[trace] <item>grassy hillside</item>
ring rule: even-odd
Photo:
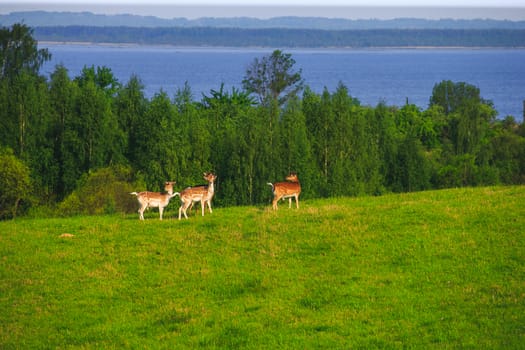
[[[522,348],[525,340],[525,187],[494,187],[490,188],[449,190],[377,197],[349,198],[303,201],[299,210],[289,209],[284,202],[276,213],[265,207],[218,208],[203,218],[194,214],[186,221],[174,220],[176,203],[169,204],[166,221],[158,221],[158,212],[150,211],[145,222],[139,222],[138,215],[128,216],[81,217],[62,219],[21,219],[0,223],[0,348],[60,348],[105,349],[138,348],[274,348],[436,348]]]

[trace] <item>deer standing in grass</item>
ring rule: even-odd
[[[294,196],[296,203],[296,207],[299,208],[299,203],[298,199],[301,192],[301,186],[298,178],[296,173],[290,173],[286,178],[287,182],[278,182],[274,184],[268,183],[272,188],[272,191],[274,195],[272,206],[274,210],[278,210],[277,204],[280,199],[289,199],[289,208],[291,208],[292,198]]]
[[[180,193],[175,193],[175,195],[179,194],[181,201],[181,205],[179,209],[179,221],[183,213],[185,217],[188,220],[187,210],[191,205],[192,207],[194,202],[201,202],[202,217],[204,215],[205,207],[207,204],[211,214],[212,212],[211,201],[213,197],[214,193],[214,182],[217,176],[212,173],[204,173],[204,179],[208,181],[208,185],[203,185],[199,186],[189,187],[185,189]]]
[[[162,220],[163,212],[164,208],[168,205],[171,198],[176,195],[173,192],[173,186],[176,182],[170,182],[165,182],[164,190],[168,193],[151,192],[147,191],[139,192],[131,192],[130,194],[137,196],[138,201],[141,206],[138,211],[140,220],[144,220],[144,211],[149,207],[158,207],[160,215],[160,220]]]

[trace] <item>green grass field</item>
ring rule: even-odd
[[[375,197],[339,198],[303,201],[299,211],[282,202],[276,213],[265,207],[218,208],[203,218],[193,212],[188,221],[175,220],[177,201],[169,205],[164,221],[158,221],[158,211],[150,211],[142,223],[136,215],[38,219],[20,219],[0,223],[0,349],[167,349],[196,348],[299,349],[404,348],[431,349],[516,349],[525,347],[525,187],[491,187],[487,188],[447,190]]]

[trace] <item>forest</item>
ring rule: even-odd
[[[104,14],[85,11],[78,12],[35,11],[23,11],[6,14],[0,14],[0,26],[10,26],[17,23],[24,23],[32,27],[54,27],[77,26],[106,27],[169,27],[173,28],[192,27],[197,27],[259,29],[266,28],[313,29],[327,30],[404,29],[525,29],[525,21],[500,20],[480,17],[476,19],[461,19],[443,18],[434,20],[421,18],[407,17],[388,19],[352,19],[323,17],[281,16],[268,18],[246,17],[210,17],[188,18],[183,17],[165,18],[127,14]]]
[[[342,83],[334,90],[315,93],[302,83],[301,72],[295,70],[293,57],[279,50],[254,61],[247,70],[242,89],[225,90],[218,81],[218,87],[196,101],[188,84],[170,97],[162,90],[146,99],[140,77],[132,75],[127,82],[118,82],[109,67],[85,67],[79,76],[71,77],[64,66],[57,65],[48,79],[39,73],[39,68],[51,57],[47,49],[38,49],[33,29],[21,24],[0,29],[0,218],[7,219],[20,215],[67,215],[135,212],[138,205],[128,192],[144,190],[160,191],[165,181],[176,181],[175,191],[204,182],[202,172],[213,171],[217,176],[215,206],[269,205],[271,192],[267,182],[282,181],[290,171],[298,172],[303,190],[300,198],[373,195],[467,186],[525,183],[525,127],[513,115],[498,120],[492,103],[481,96],[478,88],[466,82],[441,81],[435,83],[427,110],[414,105],[390,106],[380,101],[376,106],[364,106]]]
[[[210,27],[170,28],[166,27],[146,28],[105,26],[105,27],[72,25],[70,26],[51,26],[35,28],[35,37],[42,41],[109,43],[125,43],[158,45],[243,47],[243,46],[303,48],[344,47],[525,47],[525,29],[387,29],[347,30],[296,29],[284,28],[259,28],[255,29],[241,28],[218,28]]]

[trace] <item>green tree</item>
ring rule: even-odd
[[[320,180],[317,186],[319,195],[323,196],[340,195],[353,195],[365,193],[376,193],[381,183],[378,164],[379,158],[376,139],[372,133],[373,116],[368,115],[368,109],[360,106],[359,101],[351,96],[346,86],[340,83],[334,93],[330,94],[326,87],[320,97],[307,88],[303,96],[303,109],[308,127],[308,135],[316,164],[316,173]]]
[[[47,86],[44,78],[37,74],[43,63],[52,57],[46,49],[38,49],[37,43],[33,36],[33,30],[22,24],[15,24],[10,28],[0,28],[0,100],[1,104],[0,113],[0,142],[14,151],[16,156],[27,162],[34,175],[38,175],[39,185],[45,173],[53,168],[48,137],[50,109],[48,105]]]
[[[255,58],[246,71],[245,77],[242,82],[245,90],[249,92],[258,95],[261,103],[265,103],[270,99],[276,100],[281,107],[289,98],[295,95],[302,90],[304,82],[301,76],[302,70],[294,71],[295,61],[290,54],[284,53],[279,50],[275,50],[269,55],[264,56],[261,58]]]
[[[16,217],[21,201],[29,201],[31,191],[30,172],[28,167],[19,159],[15,156],[12,150],[8,148],[0,147],[0,219],[7,219]]]
[[[81,86],[88,82],[93,82],[101,89],[105,92],[108,97],[114,96],[116,92],[120,89],[121,85],[118,80],[114,75],[112,71],[109,67],[103,66],[92,66],[90,67],[84,66],[80,76],[75,79],[79,84]]]
[[[421,121],[418,127],[418,134],[420,137],[422,144],[429,150],[442,149],[442,143],[445,137],[444,127],[445,129],[447,126],[447,118],[440,106],[434,105],[421,112]]]
[[[43,63],[52,57],[46,49],[38,49],[37,43],[33,36],[33,30],[22,24],[15,24],[10,28],[1,27],[0,32],[0,144],[12,149],[16,157],[24,161],[30,169],[36,191],[39,195],[48,196],[53,190],[49,180],[53,177],[56,167],[53,157],[49,131],[50,111],[46,80],[38,74]]]
[[[432,121],[428,118],[424,118],[421,112],[417,106],[410,104],[406,104],[400,109],[396,111],[394,116],[396,125],[397,145],[396,161],[393,170],[394,176],[390,184],[392,190],[396,192],[407,192],[427,189],[430,185],[430,168],[424,155],[424,150],[422,142],[423,139],[430,141],[433,136],[433,132]]]
[[[133,74],[128,82],[121,88],[118,91],[114,100],[114,109],[118,120],[119,128],[123,131],[125,146],[125,157],[133,164],[136,160],[136,154],[141,151],[138,149],[140,141],[139,140],[138,129],[143,121],[149,102],[144,94],[144,86],[139,77]]]
[[[221,123],[230,118],[234,118],[243,110],[255,105],[255,101],[249,92],[240,90],[233,87],[231,93],[224,90],[224,83],[222,83],[219,90],[211,90],[209,95],[203,94],[201,105],[205,111],[211,112],[209,118],[214,119],[214,129],[220,129]]]
[[[77,108],[79,115],[75,129],[82,143],[83,153],[83,161],[82,168],[86,171],[106,165],[108,160],[107,155],[107,147],[114,147],[113,140],[106,138],[111,131],[108,127],[115,127],[115,125],[107,125],[111,116],[111,106],[101,90],[95,85],[93,81],[88,81],[80,86],[77,104]]]
[[[280,134],[280,110],[277,105],[277,101],[273,100],[269,105],[259,105],[250,116],[255,118],[245,119],[253,123],[243,126],[244,130],[249,136],[245,138],[246,141],[251,140],[247,145],[247,150],[248,154],[253,154],[254,160],[251,177],[253,186],[253,203],[260,203],[269,199],[271,193],[266,183],[281,180],[285,171],[282,162],[282,150]],[[247,128],[252,128],[257,133],[253,134]]]
[[[437,106],[441,107],[448,119],[447,137],[452,141],[455,154],[459,155],[467,153],[475,154],[486,140],[485,139],[490,124],[495,118],[496,112],[491,101],[486,100],[481,97],[479,88],[467,83],[461,82],[455,83],[451,81],[444,81],[435,85],[430,100],[430,108]]]
[[[208,118],[209,114],[202,110],[201,105],[195,102],[189,85],[186,82],[185,86],[177,91],[174,102],[174,115],[172,141],[177,154],[173,156],[175,174],[179,186],[192,186],[203,181],[202,176],[203,172],[212,171],[216,172],[215,167],[210,162],[214,148],[220,147],[217,145],[213,145],[212,129],[216,127],[216,119],[212,117]]]
[[[51,55],[47,49],[38,49],[37,41],[33,37],[33,30],[26,25],[17,23],[10,28],[4,27],[0,28],[0,79],[12,79],[24,71],[32,75],[38,75],[40,67],[47,61],[51,59]]]
[[[383,155],[380,142],[383,130],[379,129],[374,109],[370,107],[359,107],[355,116],[355,126],[353,127],[356,131],[355,142],[353,147],[355,155],[367,155],[361,158],[361,163],[358,167],[361,181],[365,184],[364,193],[378,195],[385,192],[385,177],[382,172],[383,168]]]
[[[396,192],[406,192],[419,191],[427,189],[430,187],[430,180],[431,176],[430,167],[427,160],[424,156],[422,146],[419,138],[414,133],[409,133],[403,136],[398,148],[396,168],[396,181],[392,185],[392,190]]]
[[[234,119],[229,119],[224,122],[224,128],[222,134],[222,141],[215,148],[220,148],[222,156],[213,160],[219,170],[219,175],[220,187],[217,194],[219,202],[227,205],[247,205],[254,204],[260,197],[259,191],[261,190],[258,183],[261,177],[256,173],[256,156],[261,150],[258,149],[260,143],[261,131],[264,126],[255,108],[248,108]]]
[[[323,196],[328,196],[328,180],[331,175],[330,170],[331,162],[330,145],[334,124],[334,116],[332,109],[331,97],[329,91],[325,88],[321,95],[316,94],[311,90],[308,87],[303,94],[302,109],[306,119],[306,123],[308,130],[308,135],[311,145],[314,159],[317,163],[317,167],[320,179],[318,189],[318,195]]]
[[[400,137],[396,126],[394,109],[389,107],[383,102],[380,102],[374,110],[373,121],[374,136],[373,139],[377,143],[380,160],[380,172],[384,179],[385,188],[392,189],[393,185],[397,180],[397,157]]]
[[[354,154],[352,142],[356,140],[352,123],[352,100],[349,96],[347,87],[340,83],[334,93],[330,96],[331,110],[333,114],[333,124],[330,128],[330,136],[328,146],[328,151],[330,155],[331,163],[329,171],[331,174],[328,180],[329,194],[337,196],[362,193],[364,187],[362,183],[359,183],[359,171],[356,166],[366,154]]]
[[[22,94],[23,98],[22,105],[27,118],[24,152],[21,156],[30,168],[34,187],[33,191],[39,198],[47,202],[54,200],[55,184],[58,171],[58,163],[55,158],[53,150],[54,144],[52,129],[52,109],[50,102],[48,87],[47,83],[40,77],[33,77],[26,86]]]
[[[306,123],[306,119],[301,109],[301,101],[296,97],[290,100],[283,112],[281,130],[281,149],[283,169],[283,177],[291,172],[297,172],[302,185],[302,195],[306,197],[315,195],[316,174],[310,142],[308,138]]]
[[[368,109],[361,107],[359,101],[351,96],[345,84],[339,83],[337,90],[330,96],[332,119],[327,147],[330,161],[328,163],[330,176],[328,180],[329,195],[356,195],[380,192],[381,184],[381,179],[379,175],[379,156],[376,138],[371,129],[373,120],[368,113]]]
[[[519,134],[520,126],[513,117],[508,117],[503,120],[498,121],[494,126],[495,134],[490,140],[492,151],[492,156],[489,163],[498,171],[500,181],[505,184],[525,184],[525,138]]]
[[[118,213],[128,213],[135,212],[137,208],[137,202],[135,197],[129,195],[130,191],[135,191],[140,185],[133,176],[131,167],[117,165],[98,169],[88,174],[84,174],[79,181],[79,186],[61,202],[58,209],[61,215],[76,215],[81,214],[94,215]]]
[[[74,80],[76,93],[75,92],[74,114],[66,121],[62,154],[63,158],[63,171],[64,193],[69,193],[76,187],[76,183],[82,174],[101,167],[105,167],[114,164],[121,164],[126,162],[124,154],[125,154],[126,139],[123,131],[119,126],[117,118],[112,109],[113,98],[107,94],[105,90],[97,84],[87,70],[84,74]]]
[[[489,130],[491,122],[495,119],[496,112],[491,106],[471,100],[473,101],[466,101],[457,112],[453,114],[453,122],[456,128],[455,127],[454,139],[456,154],[464,154],[468,153],[477,155],[481,148],[487,141],[490,130]]]
[[[244,158],[249,147],[245,140],[243,124],[253,115],[255,100],[248,92],[234,88],[229,92],[224,89],[223,83],[219,90],[211,90],[209,95],[204,95],[200,105],[200,112],[205,115],[207,122],[204,126],[208,130],[202,135],[209,135],[211,141],[206,143],[211,150],[210,161],[218,176],[218,181],[220,188],[217,192],[215,201],[219,205],[231,205],[250,204],[253,193],[253,183],[244,180],[253,178],[253,173],[245,172],[244,169],[253,169],[253,157]]]
[[[430,98],[430,106],[438,105],[442,107],[445,114],[450,114],[456,112],[468,102],[473,102],[476,104],[484,104],[493,105],[490,101],[485,100],[481,98],[479,88],[465,82],[454,82],[447,80],[434,85],[431,97]]]
[[[65,155],[67,153],[65,141],[65,137],[67,130],[75,116],[75,106],[76,96],[78,92],[77,86],[70,80],[67,69],[62,65],[57,65],[55,70],[51,75],[50,85],[49,89],[50,101],[52,108],[51,134],[54,145],[53,148],[54,158],[58,165],[58,168],[54,182],[54,188],[56,199],[61,200],[66,194],[66,190],[68,181],[65,177],[67,173]],[[74,183],[74,179],[72,179],[71,183]]]
[[[432,93],[430,108],[439,107],[446,116],[445,121],[446,126],[442,128],[443,133],[442,138],[443,151],[442,158],[444,166],[439,173],[439,177],[445,185],[451,184],[455,186],[461,186],[483,184],[489,184],[497,182],[497,174],[489,164],[492,151],[490,144],[490,140],[492,136],[491,125],[495,119],[496,113],[491,102],[481,97],[479,88],[463,82],[455,83],[447,80],[435,85]]]
[[[185,160],[188,153],[181,145],[177,143],[177,139],[183,137],[188,137],[183,133],[178,136],[178,132],[175,128],[175,111],[165,91],[159,91],[151,100],[145,112],[144,118],[136,126],[137,147],[135,153],[135,161],[133,165],[139,172],[144,177],[148,190],[158,191],[162,183],[169,180],[176,180],[180,185],[181,179],[180,173],[186,166]]]
[[[39,76],[30,74],[26,71],[22,71],[10,80],[5,79],[0,82],[0,87],[4,89],[0,96],[4,96],[0,110],[0,130],[2,139],[0,143],[12,149],[17,157],[23,160],[31,170],[35,191],[45,198],[49,197],[53,191],[53,179],[56,173],[56,163],[53,156],[53,141],[50,129],[52,110],[49,103],[48,87],[44,78]]]

